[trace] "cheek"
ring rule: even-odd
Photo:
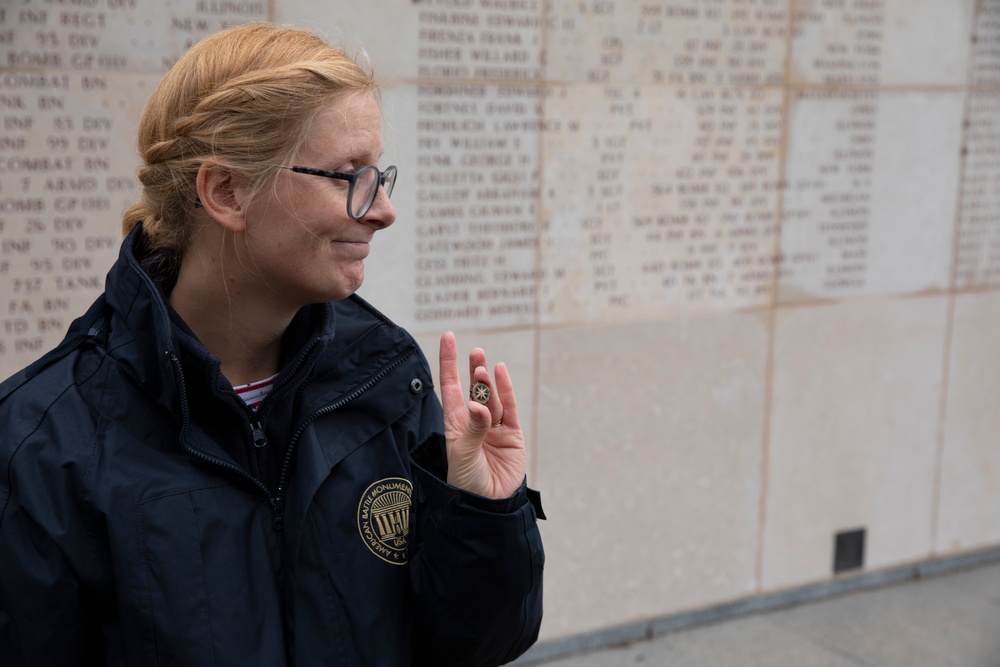
[[[289,256],[290,260],[294,262],[297,254],[312,255],[321,251],[325,244],[322,238],[322,225],[313,218],[302,215],[298,217],[288,217],[275,222],[273,231],[269,236],[268,242],[272,243],[274,248]]]

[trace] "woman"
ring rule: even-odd
[[[397,170],[375,168],[383,151],[376,84],[367,72],[309,32],[252,24],[219,33],[189,50],[154,91],[138,127],[143,200],[124,214],[126,237],[103,294],[57,349],[0,386],[0,654],[4,665],[498,665],[513,659],[535,641],[541,616],[542,547],[536,524],[537,496],[525,487],[525,450],[511,381],[502,363],[491,378],[482,349],[468,357],[477,401],[466,401],[453,334],[441,337],[441,411],[425,359],[410,336],[356,296],[372,237],[396,219],[389,198]]]

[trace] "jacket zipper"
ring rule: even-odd
[[[359,397],[376,384],[395,368],[400,365],[412,355],[412,351],[402,355],[386,366],[363,385],[347,396],[335,403],[315,411],[302,422],[291,438],[284,458],[279,476],[278,495],[271,500],[275,513],[275,530],[281,530],[283,526],[284,493],[292,455],[297,442],[307,426],[318,418],[336,411]]]
[[[284,471],[287,466],[283,461],[282,473],[277,490],[277,495],[273,495],[267,489],[267,496],[272,507],[273,516],[272,525],[278,533],[283,530],[284,519],[283,515],[284,509],[284,500],[283,496],[284,488]],[[314,339],[297,357],[293,365],[285,375],[283,380],[272,388],[272,392],[277,391],[292,379],[317,343]],[[251,410],[250,423],[254,446],[260,448],[267,446],[268,442],[260,419]],[[286,461],[288,457],[288,451],[286,451]]]
[[[267,439],[260,420],[253,415],[250,419],[250,423],[253,439],[253,443],[256,448],[264,448],[267,444]]]
[[[266,496],[274,506],[274,498],[266,486],[240,467],[227,461],[210,456],[192,447],[187,444],[187,435],[189,419],[189,411],[186,393],[186,385],[183,370],[178,357],[171,350],[167,354],[178,376],[178,380],[181,396],[181,413],[182,423],[179,438],[182,448],[187,452],[200,459],[233,472],[248,480],[263,491]]]
[[[260,489],[271,504],[273,512],[273,526],[277,532],[283,530],[284,516],[284,493],[294,447],[307,426],[316,419],[339,409],[359,397],[412,355],[412,351],[402,355],[386,366],[363,385],[339,401],[314,412],[301,423],[291,438],[283,461],[276,495],[272,494],[267,486],[238,466],[203,453],[187,444],[187,435],[189,416],[184,375],[179,359],[172,351],[168,351],[169,358],[177,373],[181,394],[181,410],[182,424],[179,438],[183,449],[198,458],[233,472],[248,480]],[[261,438],[266,442],[260,422],[256,421],[250,425],[256,442],[259,428]]]

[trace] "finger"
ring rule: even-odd
[[[469,376],[475,383],[475,374],[478,367],[488,368],[485,351],[481,348],[474,348],[469,355]]]
[[[489,374],[485,350],[477,347],[471,351],[469,355],[470,373],[470,385],[480,382],[488,386],[490,391],[490,399],[484,404],[489,408],[492,418],[491,423],[498,423],[502,417],[502,405],[497,395],[497,390],[492,378]]]
[[[502,420],[504,425],[513,428],[520,428],[516,399],[512,380],[505,364],[502,362],[495,367],[495,374],[498,398],[502,405]],[[498,420],[494,420],[494,424]]]
[[[476,450],[481,446],[482,438],[491,429],[491,413],[487,407],[474,401],[469,400],[468,405],[470,416],[468,424],[468,432],[474,436]]]
[[[454,334],[449,331],[443,334],[441,338],[439,355],[441,391],[443,408],[447,413],[460,408],[465,401],[465,392],[459,374],[457,346]]]

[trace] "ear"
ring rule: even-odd
[[[226,165],[206,159],[199,168],[196,180],[196,186],[200,202],[204,211],[227,231],[238,233],[245,231],[246,227],[245,211],[242,205],[238,178]]]

